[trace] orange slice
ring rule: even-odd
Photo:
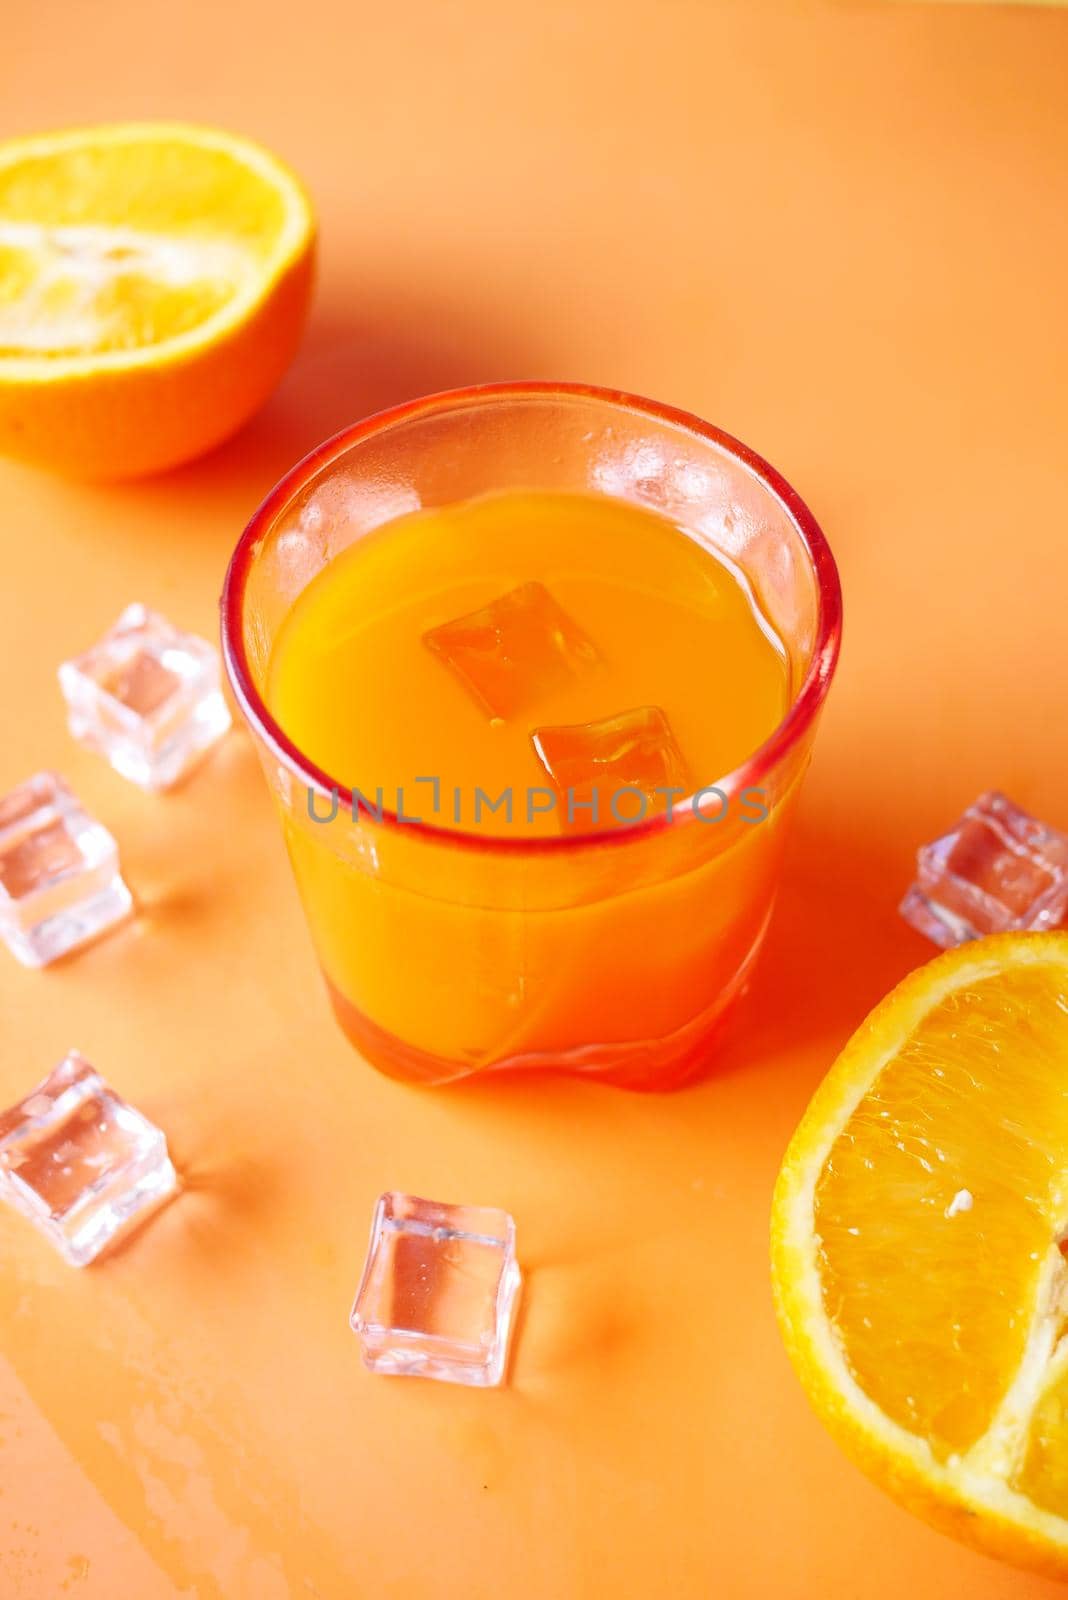
[[[0,145],[0,451],[82,476],[109,479],[154,471],[190,458],[230,435],[264,401],[288,365],[300,337],[310,295],[315,228],[310,203],[294,176],[269,153],[242,138],[192,126],[149,123],[104,127],[23,139]]]
[[[860,1465],[903,1504],[964,1541],[1019,1563],[1068,1577],[1068,1269],[1060,1247],[1068,1222],[1068,933],[995,936],[951,951],[911,975],[868,1017],[819,1088],[791,1143],[776,1186],[771,1229],[776,1304],[791,1358],[818,1413]]]

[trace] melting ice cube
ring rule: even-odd
[[[163,1133],[111,1090],[91,1065],[77,1051],[72,1053],[22,1101],[0,1114],[0,1196],[29,1218],[72,1265],[86,1265],[125,1228],[177,1188],[177,1180]]]
[[[444,623],[423,635],[425,644],[446,664],[491,719],[508,719],[533,704],[538,697],[598,665],[599,657],[595,645],[541,583],[532,580],[504,594],[481,609]]]
[[[621,827],[675,804],[695,787],[664,712],[657,706],[640,706],[588,724],[536,728],[533,744],[560,797],[559,816],[564,831],[594,831]]]
[[[0,936],[23,965],[39,967],[90,941],[131,914],[133,901],[120,872],[117,845],[108,830],[86,813],[65,783],[55,773],[39,773],[0,799]]]
[[[1068,913],[1068,837],[1027,814],[1002,794],[992,792],[980,796],[950,832],[918,850],[917,879],[899,908],[906,921],[938,945],[949,947],[996,931],[1039,930],[1057,926]]]
[[[165,789],[180,780],[229,729],[232,720],[221,691],[219,654],[208,641],[181,631],[159,614],[137,603],[126,608],[114,626],[88,652],[59,666],[59,680],[68,708],[69,730],[75,738],[102,754],[119,773],[147,789]]]
[[[376,1373],[421,1376],[481,1387],[497,1386],[503,1377],[520,1275],[515,1254],[515,1226],[509,1214],[495,1208],[437,1203],[398,1193],[382,1194],[374,1212],[368,1257],[349,1323],[360,1340],[364,1363]]]

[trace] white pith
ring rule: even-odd
[[[69,149],[130,143],[182,144],[223,153],[265,181],[283,200],[283,221],[268,256],[255,261],[231,241],[205,238],[178,240],[104,224],[64,228],[0,220],[0,243],[25,249],[35,229],[47,250],[81,259],[87,286],[98,276],[111,248],[130,248],[158,264],[170,281],[187,282],[194,276],[223,275],[235,290],[214,313],[183,333],[142,347],[62,355],[37,354],[0,356],[0,381],[45,383],[113,369],[124,371],[180,359],[215,341],[222,333],[244,321],[305,247],[312,227],[308,202],[298,182],[269,153],[247,141],[180,124],[129,124],[14,141],[0,152],[0,169]],[[0,348],[5,339],[0,325]]]

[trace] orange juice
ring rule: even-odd
[[[385,1072],[427,1084],[502,1069],[550,1068],[639,1089],[669,1088],[712,1066],[714,1031],[745,983],[771,915],[785,838],[838,655],[842,608],[834,559],[812,514],[769,464],[712,425],[666,405],[586,385],[537,381],[479,386],[418,399],[355,423],[298,462],[253,515],[231,559],[221,603],[226,668],[277,807],[307,920],[339,1021],[365,1057]]]
[[[311,759],[343,785],[394,811],[401,792],[407,813],[442,825],[529,836],[557,834],[568,819],[564,801],[526,804],[526,791],[553,783],[534,741],[539,728],[590,725],[635,707],[659,707],[696,788],[728,773],[763,742],[785,713],[789,693],[784,653],[738,574],[654,513],[603,497],[511,492],[410,515],[388,524],[335,558],[305,590],[283,624],[272,654],[266,699],[280,724]],[[527,585],[537,585],[540,593],[464,673],[463,640],[437,647],[436,636],[490,607]],[[541,658],[538,648],[561,618],[587,646],[588,657],[553,677],[554,657]],[[494,656],[503,657],[517,681],[499,708],[483,699],[477,684],[494,673]],[[477,789],[491,798],[512,789],[511,822],[503,806],[473,805]],[[577,798],[570,813],[573,827],[593,818]],[[614,822],[609,793],[598,811],[598,823]],[[637,798],[615,807],[626,819],[642,810]]]
[[[381,526],[333,558],[300,594],[277,632],[266,677],[265,702],[284,733],[337,787],[332,799],[311,795],[285,815],[289,847],[336,1008],[350,1034],[380,1066],[434,1081],[478,1068],[567,1064],[637,1084],[657,1084],[692,1065],[693,1044],[738,978],[766,920],[782,825],[757,786],[729,799],[715,782],[742,764],[781,722],[791,697],[787,655],[738,570],[653,512],[606,496],[510,491],[416,512]],[[354,826],[365,831],[374,866],[344,859]],[[565,847],[515,859],[510,847],[536,842]],[[337,802],[343,790],[355,791],[355,811]]]

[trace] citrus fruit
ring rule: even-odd
[[[815,1409],[857,1462],[903,1504],[964,1541],[1019,1563],[1068,1576],[1068,1270],[1060,1245],[1068,1222],[1068,933],[1000,935],[950,951],[908,977],[864,1022],[818,1089],[788,1149],[776,1187],[772,1224],[773,1277],[777,1308],[791,1356]]]
[[[296,349],[310,297],[315,229],[310,203],[294,176],[266,150],[231,134],[185,125],[145,123],[70,131],[0,143],[0,451],[83,477],[106,479],[144,474],[187,460],[230,435],[267,398]]]

